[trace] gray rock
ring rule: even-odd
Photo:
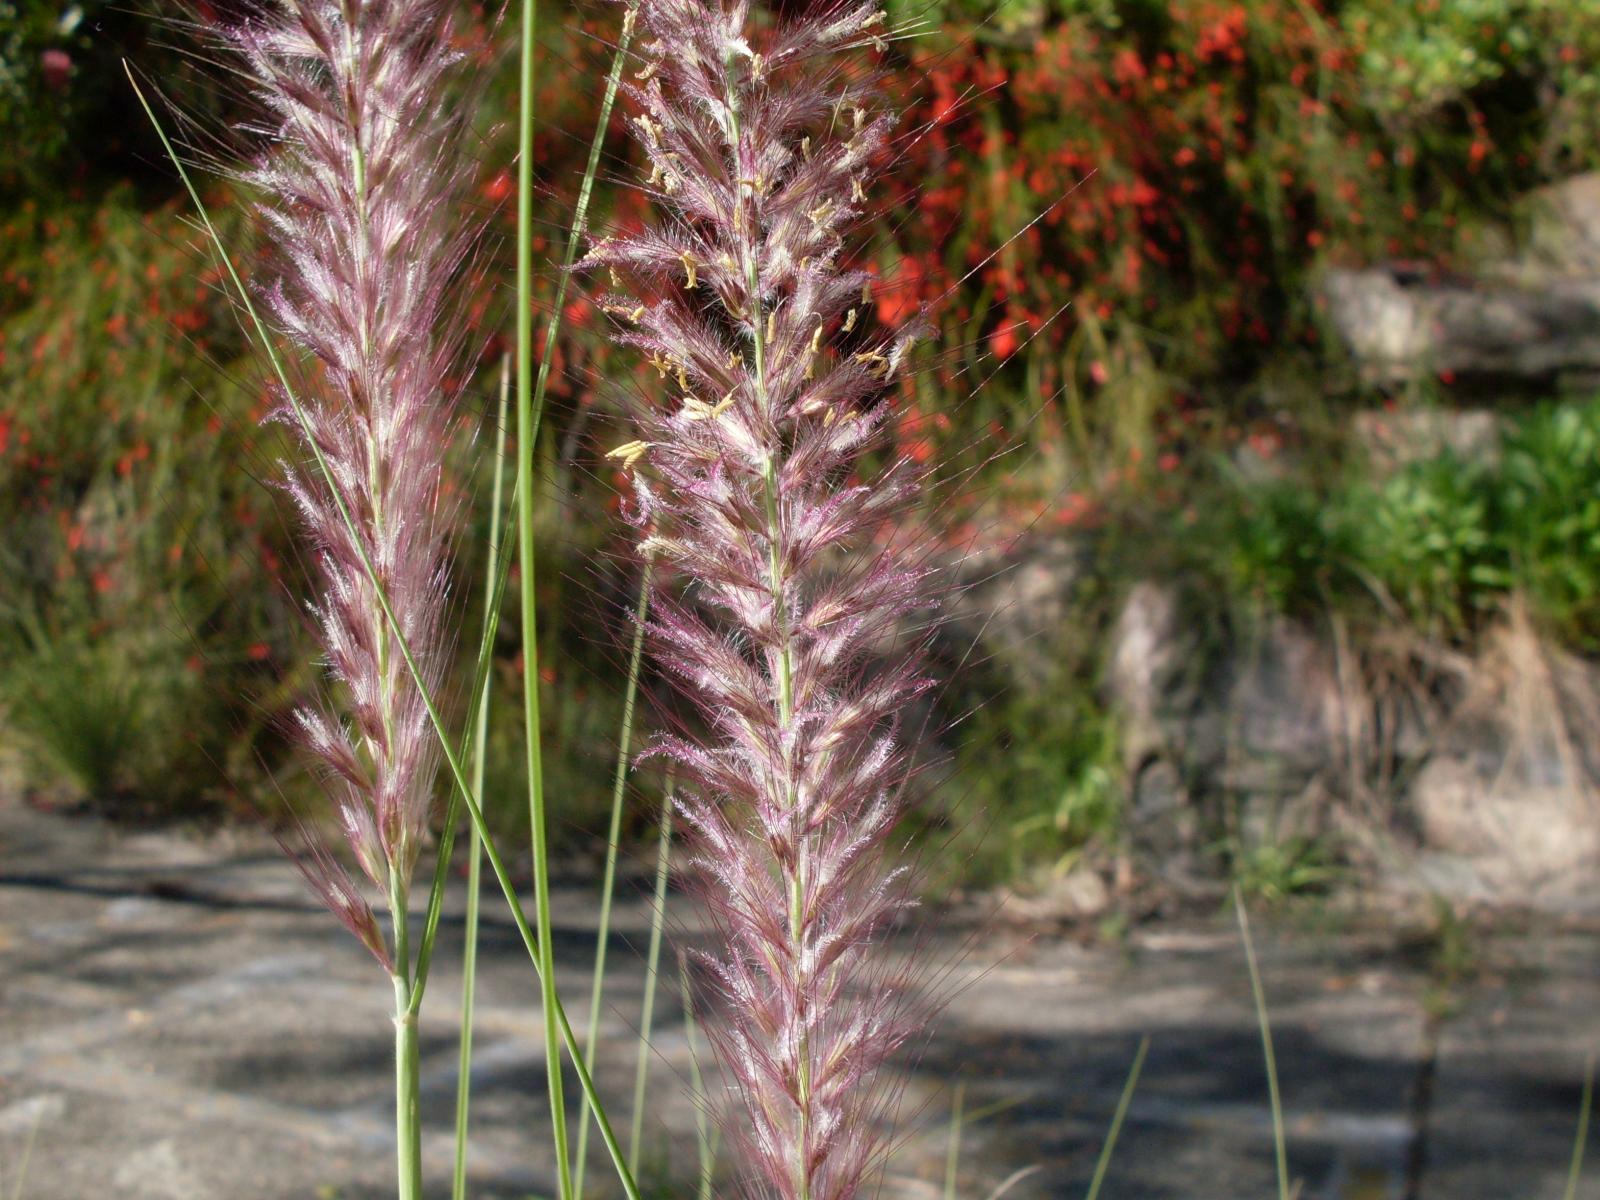
[[[1431,280],[1397,267],[1378,267],[1362,270],[1331,269],[1324,274],[1319,290],[1329,321],[1357,363],[1361,376],[1371,382],[1396,382],[1431,373],[1544,379],[1565,372],[1600,371],[1600,279],[1549,280],[1537,288],[1484,285],[1458,281]]]
[[[1447,452],[1463,460],[1492,466],[1500,457],[1503,422],[1499,414],[1486,409],[1444,409],[1431,408],[1394,411],[1366,411],[1356,414],[1350,430],[1356,443],[1365,450],[1369,462],[1378,472],[1387,473],[1419,461],[1426,461]]]

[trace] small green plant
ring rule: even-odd
[[[1410,465],[1369,490],[1359,487],[1342,500],[1361,533],[1360,560],[1368,576],[1391,596],[1411,619],[1423,627],[1458,635],[1467,631],[1492,592],[1504,589],[1509,583],[1492,527],[1492,471],[1447,454]]]
[[[1336,855],[1325,840],[1302,836],[1254,840],[1236,837],[1225,840],[1221,848],[1238,891],[1246,898],[1268,904],[1277,904],[1324,889],[1337,875]]]
[[[1507,439],[1495,489],[1495,516],[1507,563],[1507,579],[1526,591],[1538,616],[1565,638],[1591,649],[1600,644],[1600,401],[1578,406],[1551,406],[1539,410],[1521,422]]]

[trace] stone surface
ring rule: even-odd
[[[1542,380],[1563,373],[1589,374],[1600,368],[1600,174],[1586,174],[1538,189],[1524,198],[1525,219],[1518,233],[1497,229],[1483,231],[1476,245],[1463,248],[1474,261],[1470,277],[1449,276],[1410,264],[1382,264],[1361,270],[1334,268],[1325,272],[1316,286],[1316,297],[1365,378],[1380,382],[1395,382],[1435,372]]]
[[[29,1200],[78,1200],[82,1197],[375,1200],[392,1194],[387,988],[364,953],[303,895],[291,870],[268,844],[154,834],[129,836],[91,820],[45,815],[0,799],[0,1183]],[[1273,1194],[1272,1137],[1256,1019],[1236,928],[1225,915],[1136,928],[1121,945],[1095,947],[976,904],[968,911],[927,909],[927,925],[901,948],[941,965],[946,1006],[907,1085],[885,1200],[935,1199],[943,1194],[953,1084],[965,1084],[957,1194],[982,1198],[1013,1177],[1012,1200],[1082,1195],[1140,1037],[1151,1047],[1105,1189],[1120,1200],[1225,1200]],[[1426,1138],[1425,1195],[1465,1200],[1561,1195],[1586,1050],[1600,1037],[1600,925],[1568,922],[1484,934],[1474,949],[1481,973],[1457,990],[1439,1038],[1432,1109],[1415,1112],[1411,1096],[1429,1058],[1427,957],[1412,934],[1348,918],[1313,933],[1261,922],[1256,935],[1273,1020],[1293,1171],[1307,1200],[1396,1196],[1410,1151]],[[535,985],[516,937],[492,900],[486,908],[473,1100],[472,1195],[485,1200],[551,1194]],[[690,1195],[695,1112],[687,1092],[688,1040],[671,985],[659,993],[645,1134],[648,1195]],[[429,1198],[448,1194],[460,891],[452,892],[423,1024],[422,1069]],[[601,1035],[599,1086],[625,1124],[643,982],[644,907],[631,889],[620,908]],[[566,885],[553,898],[559,982],[565,996],[582,996],[593,925],[593,887]],[[616,1194],[597,1146],[590,1194]]]
[[[1551,280],[1536,289],[1431,279],[1404,268],[1377,267],[1360,270],[1329,269],[1319,284],[1319,295],[1332,326],[1357,363],[1362,376],[1372,382],[1395,382],[1430,373],[1544,379],[1561,373],[1600,371],[1600,279]]]
[[[1450,453],[1462,461],[1492,466],[1499,460],[1504,423],[1499,414],[1485,409],[1456,409],[1430,408],[1394,411],[1365,411],[1355,414],[1351,424],[1351,435],[1366,452],[1368,461],[1378,472],[1391,472],[1408,465]]]

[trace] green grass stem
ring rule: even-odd
[[[1279,1200],[1290,1200],[1290,1183],[1287,1159],[1285,1130],[1275,1053],[1267,1007],[1247,914],[1240,889],[1234,885],[1233,899],[1243,942],[1262,1043],[1267,1076],[1272,1119]]]
[[[561,1047],[550,906],[548,835],[543,776],[534,528],[533,312],[534,298],[532,263],[533,214],[533,136],[535,117],[535,61],[538,9],[537,0],[522,0],[519,90],[515,335],[517,368],[516,412],[518,475],[522,485],[518,493],[518,546],[526,768],[545,1065],[559,1200],[572,1200],[572,1177],[561,1063]]]
[[[635,619],[614,772],[589,1011],[583,1054],[586,1065],[592,1070],[594,1066],[603,1001],[604,981],[629,758],[643,649],[645,616],[648,608],[652,563],[647,560],[641,576],[635,610]],[[587,1100],[580,1107],[580,1120],[574,1169],[574,1195],[582,1197],[587,1153]]]
[[[1591,1052],[1586,1062],[1584,1081],[1580,1105],[1580,1110],[1564,1196],[1564,1200],[1576,1200],[1578,1185],[1580,1180],[1587,1136],[1592,1110],[1595,1070],[1595,1058]]]
[[[686,955],[679,953],[679,977],[688,1053],[692,1098],[695,1108],[699,1175],[697,1200],[712,1200],[716,1157],[720,1138],[720,1129],[712,1125],[709,1108],[709,1100],[700,1066],[700,1055],[697,1020],[695,1014]]]
[[[943,1196],[945,1200],[956,1200],[963,1121],[964,1098],[966,1085],[964,1080],[957,1082],[954,1090],[946,1151]]]
[[[482,845],[475,829],[469,829],[468,872],[464,933],[461,1006],[452,1193],[453,1200],[465,1200],[474,1015],[481,890]],[[495,585],[501,558],[501,525],[509,390],[509,358],[502,357],[492,487],[483,637],[491,643],[499,615]],[[486,673],[480,682],[472,764],[472,786],[481,795],[483,790],[490,701],[490,681]]]
[[[1150,1038],[1146,1035],[1141,1040],[1118,1101],[1110,1128],[1098,1159],[1085,1200],[1097,1200],[1137,1085],[1150,1044]]]
[[[630,1173],[636,1172],[642,1137],[650,1049],[669,871],[673,797],[674,789],[670,777],[664,792],[655,878],[652,920],[647,954],[646,975],[637,1046],[635,1080],[629,1144],[626,1160]]]

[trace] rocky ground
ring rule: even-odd
[[[0,1194],[33,1200],[366,1197],[391,1195],[387,986],[364,953],[312,904],[277,850],[252,837],[125,831],[0,800]],[[1149,1055],[1102,1197],[1224,1200],[1275,1195],[1267,1082],[1238,930],[1224,913],[1138,928],[1111,945],[1057,926],[962,912],[932,916],[928,951],[948,963],[947,1009],[907,1084],[888,1196],[937,1200],[943,1193],[955,1084],[963,1085],[956,1196],[1029,1198],[1083,1195],[1139,1038],[1150,1037]],[[1257,926],[1288,1124],[1290,1168],[1304,1196],[1343,1200],[1498,1200],[1562,1196],[1579,1109],[1585,1056],[1600,1040],[1600,925],[1588,918],[1503,920],[1497,928],[1425,937],[1376,922],[1317,909]],[[514,1198],[550,1193],[536,991],[520,945],[491,902],[485,928],[473,1105],[473,1195]],[[686,1040],[674,979],[660,990],[645,1141],[654,1195],[684,1194],[695,1161]],[[432,1195],[447,1195],[460,921],[452,920],[424,1015],[423,1074]],[[642,984],[646,907],[632,899],[620,913],[599,1083],[625,1129]],[[561,985],[579,1026],[593,926],[592,886],[572,883],[554,901]],[[590,1179],[611,1194],[599,1154]]]

